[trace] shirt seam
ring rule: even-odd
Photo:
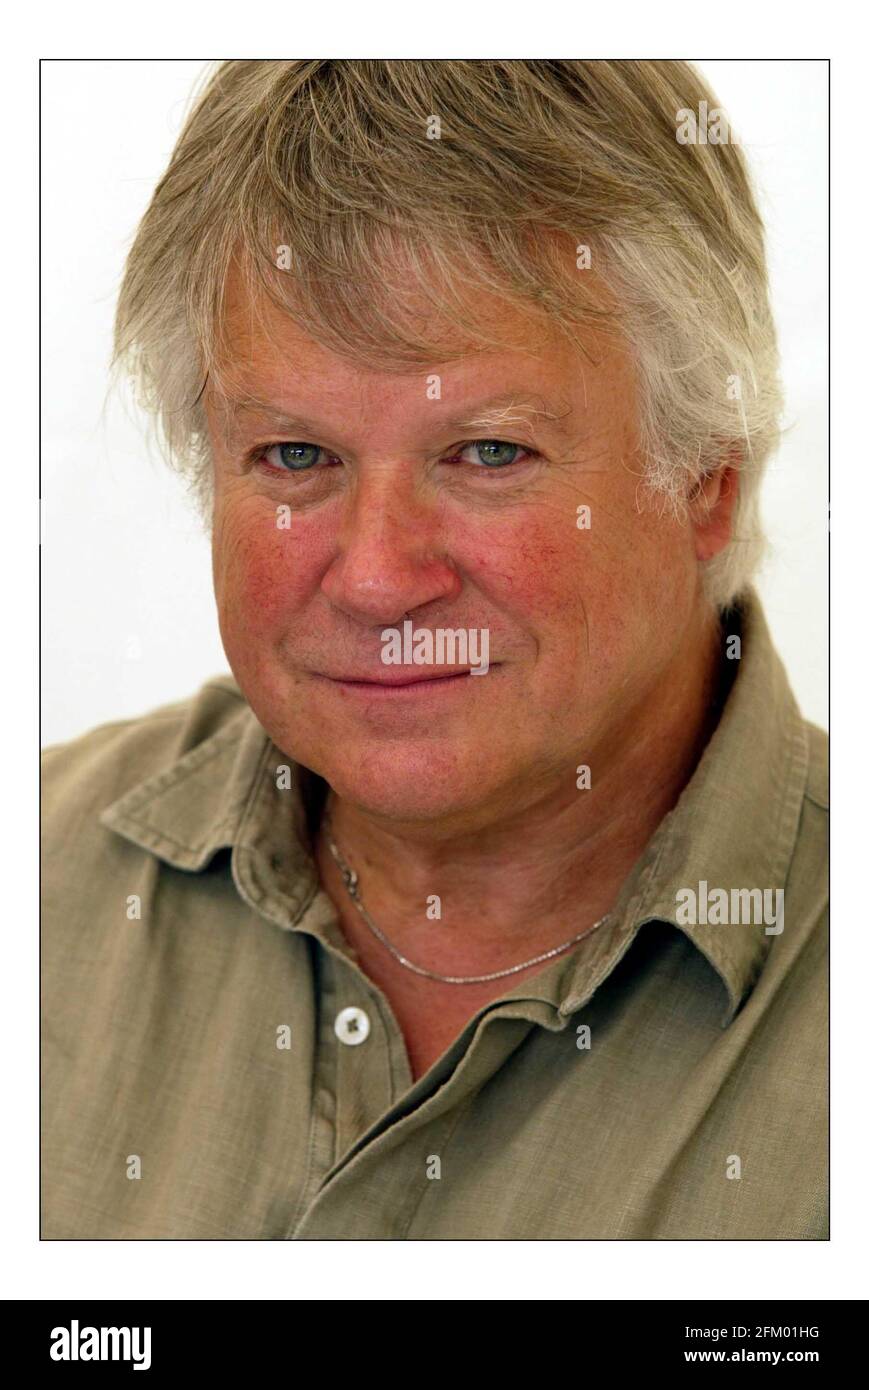
[[[476,1098],[478,1092],[472,1092],[457,1107],[454,1115],[452,1124],[448,1127],[445,1140],[441,1145],[444,1158],[453,1141],[460,1125]],[[424,1202],[429,1195],[429,1189],[424,1187],[415,1205],[399,1238],[403,1240],[409,1239],[409,1232],[419,1213]],[[420,1132],[422,1134],[427,1126],[424,1124]]]

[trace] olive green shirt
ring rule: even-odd
[[[584,941],[481,1009],[428,1072],[413,1082],[401,1033],[384,994],[354,965],[311,855],[309,830],[324,784],[274,747],[230,676],[209,680],[194,697],[132,720],[105,725],[45,753],[43,779],[43,1236],[47,1238],[460,1239],[824,1239],[827,1235],[826,751],[824,734],[802,721],[755,598],[745,607],[740,664],[720,722],[691,781],[631,872],[609,922]],[[750,905],[722,923],[722,900]],[[760,912],[781,891],[784,911]]]

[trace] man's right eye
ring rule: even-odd
[[[311,469],[319,460],[322,450],[320,446],[304,442],[283,442],[272,446],[262,454],[263,459],[275,469],[286,471],[303,471]]]

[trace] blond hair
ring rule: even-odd
[[[549,317],[580,343],[583,323],[613,323],[632,348],[640,394],[640,448],[649,489],[678,512],[703,478],[728,461],[741,471],[732,542],[704,568],[706,593],[723,608],[747,587],[762,553],[758,495],[763,466],[778,442],[781,405],[776,338],[769,302],[762,226],[739,143],[676,137],[681,118],[718,103],[690,65],[677,61],[483,60],[246,60],[221,63],[197,97],[128,256],[116,317],[115,362],[134,377],[142,404],[154,413],[170,460],[186,474],[204,516],[211,510],[211,458],[202,402],[205,381],[216,370],[227,274],[234,263],[319,342],[362,362],[403,369],[430,361],[425,319],[407,300],[408,283],[430,300],[433,317],[457,323],[468,338],[467,286],[480,286]],[[564,241],[586,252],[614,301],[604,310],[580,270],[565,275]]]

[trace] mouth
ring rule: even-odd
[[[375,679],[353,676],[329,676],[321,674],[316,677],[350,694],[390,698],[407,698],[433,692],[440,693],[466,685],[472,674],[470,670],[450,670],[422,676],[406,674]]]

